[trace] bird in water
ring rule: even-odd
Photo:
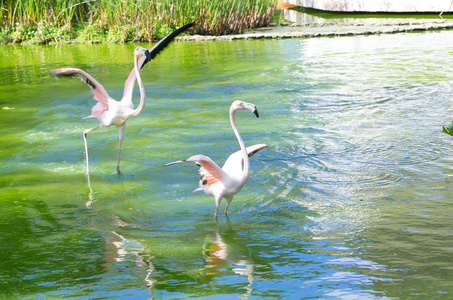
[[[58,77],[63,76],[78,77],[90,87],[95,99],[98,102],[93,106],[91,115],[87,118],[93,117],[98,119],[101,124],[83,131],[86,157],[86,165],[87,173],[89,173],[89,165],[87,141],[87,134],[92,131],[101,127],[108,127],[112,125],[118,128],[119,138],[119,143],[117,165],[116,171],[119,176],[121,174],[120,167],[120,159],[122,139],[125,128],[126,122],[130,117],[139,115],[143,110],[145,106],[146,96],[143,84],[140,75],[140,70],[146,63],[152,59],[172,41],[179,34],[194,25],[194,23],[190,23],[174,31],[161,40],[150,50],[140,47],[136,47],[134,51],[134,67],[127,79],[125,83],[122,100],[118,101],[110,97],[102,85],[86,72],[80,69],[74,68],[66,68],[51,70],[51,75]],[[136,79],[138,83],[140,92],[140,102],[137,108],[134,109],[134,105],[132,101],[132,95]]]
[[[225,215],[232,200],[235,194],[239,192],[245,184],[250,174],[250,164],[249,157],[253,155],[257,152],[267,147],[267,144],[258,144],[246,148],[244,142],[237,129],[234,118],[235,112],[243,110],[249,110],[259,117],[258,112],[254,104],[241,101],[234,101],[231,106],[229,113],[231,126],[238,140],[241,150],[233,153],[229,157],[221,169],[213,160],[206,156],[202,155],[198,155],[192,156],[187,159],[173,162],[167,164],[164,166],[187,162],[195,162],[200,168],[199,172],[201,176],[199,183],[199,187],[195,191],[203,190],[205,193],[214,197],[216,205],[215,216],[217,219],[219,205],[223,197],[226,200]]]

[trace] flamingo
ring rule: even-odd
[[[169,34],[161,40],[150,50],[140,47],[136,47],[134,51],[134,67],[127,79],[125,83],[122,100],[117,101],[110,97],[102,85],[86,72],[80,69],[72,68],[66,68],[51,70],[50,74],[56,77],[63,76],[78,77],[90,87],[96,101],[99,101],[93,106],[91,115],[86,118],[96,117],[101,124],[83,131],[83,135],[85,147],[87,175],[89,172],[89,165],[87,141],[87,134],[92,131],[101,127],[108,127],[112,125],[117,127],[119,135],[119,143],[117,165],[116,173],[121,176],[120,165],[120,159],[122,139],[125,128],[126,122],[130,117],[139,115],[144,110],[146,97],[144,87],[142,83],[139,70],[162,50],[179,34],[194,25],[194,22],[181,27]],[[140,102],[136,110],[132,101],[132,95],[136,79],[138,83],[140,92]]]
[[[235,194],[239,192],[245,184],[250,174],[250,166],[249,157],[253,155],[257,152],[267,147],[267,144],[257,144],[246,148],[244,142],[237,129],[234,118],[236,111],[245,110],[249,110],[255,114],[258,119],[259,115],[254,104],[241,101],[234,101],[231,106],[229,113],[231,126],[238,140],[240,146],[240,150],[230,155],[221,169],[213,160],[206,156],[202,155],[196,155],[192,156],[187,159],[168,163],[163,166],[167,166],[179,163],[190,162],[195,162],[200,168],[199,172],[201,176],[199,183],[199,187],[193,192],[202,190],[207,194],[213,196],[215,200],[216,206],[214,217],[217,218],[219,205],[223,197],[226,201],[226,206],[224,212],[226,216],[228,208]]]

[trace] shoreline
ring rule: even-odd
[[[299,38],[332,37],[383,34],[388,34],[406,32],[415,32],[445,30],[453,29],[453,19],[362,19],[353,21],[343,20],[342,21],[315,23],[317,22],[299,23],[290,23],[272,24],[268,27],[257,28],[248,30],[243,33],[217,36],[207,35],[189,35],[176,37],[174,41],[226,41],[256,39],[284,39]],[[140,41],[120,42],[112,42],[96,40],[80,41],[71,40],[58,42],[52,41],[43,44],[47,45],[74,44],[98,44],[121,43],[136,43]],[[1,45],[40,45],[32,42],[24,42],[19,44],[11,43],[6,43]]]

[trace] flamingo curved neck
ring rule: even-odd
[[[235,115],[236,110],[232,109],[230,111],[230,122],[233,130],[238,140],[241,150],[243,157],[244,165],[242,175],[242,183],[246,182],[248,178],[250,173],[250,169],[249,156],[248,156],[244,141],[243,140],[237,129],[234,118],[234,113]]]
[[[140,102],[138,106],[131,114],[131,116],[136,116],[140,114],[143,110],[145,106],[146,96],[143,84],[142,83],[140,74],[138,66],[138,60],[139,54],[135,54],[134,57],[134,67],[137,81],[139,86],[140,94]]]

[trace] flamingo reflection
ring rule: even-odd
[[[246,292],[243,296],[247,298],[250,296],[253,290],[252,285],[254,281],[254,275],[255,265],[248,247],[237,238],[237,232],[232,227],[231,222],[227,218],[227,223],[226,230],[222,232],[219,224],[217,221],[217,228],[215,234],[206,236],[203,246],[203,254],[206,262],[205,269],[210,278],[220,275],[226,269],[230,268],[235,274],[239,275],[246,276],[249,284],[245,286]]]
[[[105,261],[109,263],[109,265],[114,265],[115,262],[119,263],[131,261],[138,267],[143,270],[146,274],[144,280],[147,286],[151,287],[155,284],[156,280],[152,279],[152,275],[155,270],[154,266],[151,261],[151,257],[148,255],[144,255],[145,251],[145,247],[134,241],[129,240],[123,236],[119,234],[114,231],[110,231],[111,234],[107,236],[106,250],[106,254]]]

